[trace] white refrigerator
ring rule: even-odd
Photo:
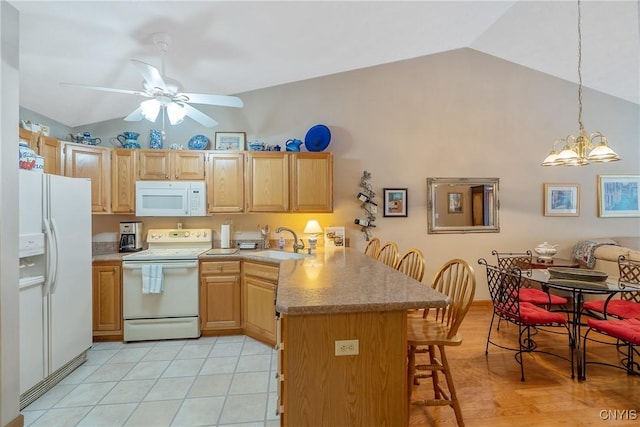
[[[87,179],[73,178],[19,170],[19,183],[20,277],[20,345],[21,373],[20,377],[21,409],[53,386],[86,360],[86,352],[92,344],[92,279],[91,238],[91,182]],[[43,251],[38,251],[40,235],[43,239]]]

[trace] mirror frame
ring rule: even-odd
[[[500,233],[499,220],[499,210],[500,206],[499,195],[499,178],[427,178],[427,197],[428,231],[429,234],[452,233]],[[436,190],[438,186],[443,186],[445,185],[453,186],[468,185],[489,185],[493,187],[493,201],[492,212],[494,220],[492,225],[484,226],[438,226],[436,219],[435,202]]]

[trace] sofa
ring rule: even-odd
[[[640,261],[640,236],[626,236],[628,237],[596,238],[578,241],[573,247],[572,256],[583,268],[587,268],[607,273],[611,277],[619,277],[617,260],[620,255],[624,255],[628,259]]]

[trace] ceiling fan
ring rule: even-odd
[[[139,121],[143,119],[155,122],[159,112],[163,112],[162,117],[164,130],[164,112],[165,110],[172,125],[180,124],[186,115],[204,126],[210,128],[218,125],[217,121],[190,105],[191,104],[201,104],[240,108],[244,105],[240,98],[232,96],[183,92],[181,84],[173,79],[166,77],[165,72],[165,55],[171,42],[170,36],[165,33],[154,33],[151,37],[162,53],[162,66],[160,70],[151,65],[135,59],[131,60],[143,77],[143,90],[130,90],[69,83],[61,83],[64,85],[81,87],[96,90],[144,96],[149,99],[142,102],[138,108],[123,119],[127,121]]]

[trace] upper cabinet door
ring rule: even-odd
[[[331,153],[291,153],[291,212],[333,212],[333,157]]]
[[[244,155],[241,153],[222,153],[208,152],[207,157],[206,165],[207,171],[206,178],[208,213],[240,212],[244,212]]]
[[[142,149],[141,150],[137,150],[139,163],[139,180],[170,180],[169,156],[169,152],[166,150]]]
[[[287,212],[289,209],[289,167],[287,154],[282,152],[248,152],[247,157],[247,212]]]
[[[135,184],[137,173],[137,154],[135,150],[127,149],[114,149],[112,152],[111,167],[111,191],[112,201],[111,205],[113,213],[124,214],[133,214],[135,211]]]
[[[62,162],[62,142],[55,138],[47,136],[40,136],[38,143],[38,154],[44,157],[44,172],[49,174],[62,175],[62,171],[63,167]]]
[[[172,173],[171,180],[204,180],[205,176],[205,156],[204,151],[170,151],[170,161]]]
[[[91,179],[91,187],[92,213],[110,213],[110,150],[107,148],[71,143],[64,143],[65,157],[65,176],[85,178]]]

